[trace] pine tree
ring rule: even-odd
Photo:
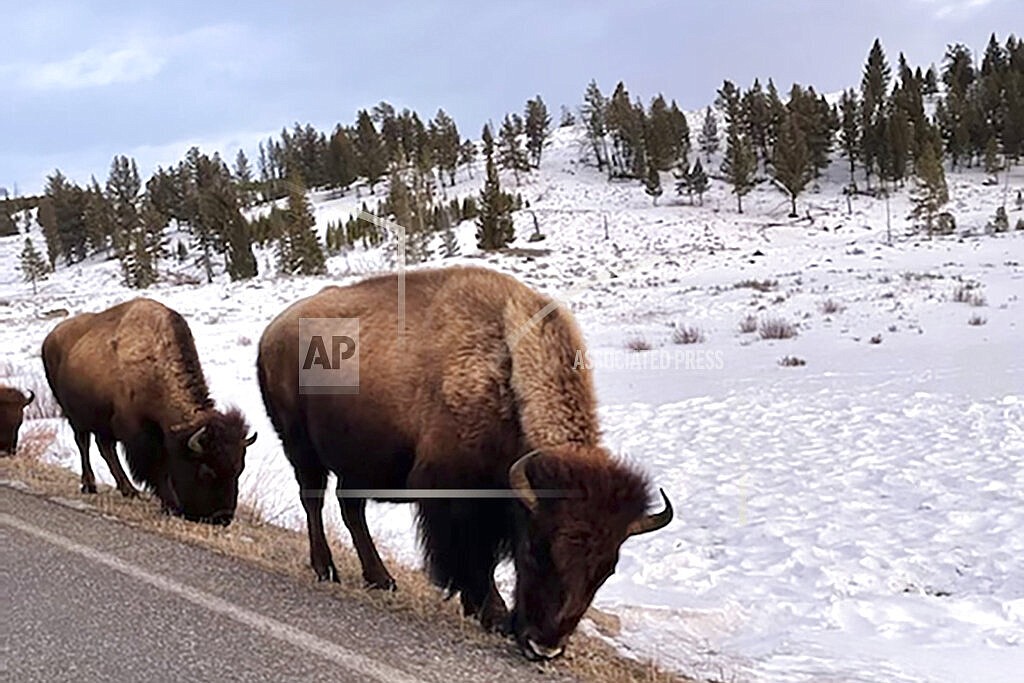
[[[719,139],[718,134],[717,121],[712,111],[711,107],[707,107],[701,131],[699,135],[698,141],[700,152],[705,155],[705,159],[709,162],[711,161],[711,156],[717,152],[719,148]]]
[[[987,174],[993,178],[997,176],[1002,167],[999,160],[998,151],[998,145],[994,136],[989,138],[985,148],[984,163],[984,169]]]
[[[570,127],[576,125],[576,119],[571,109],[563,104],[560,109],[560,114],[559,127]]]
[[[234,178],[238,188],[238,194],[241,204],[245,209],[252,205],[252,190],[253,182],[251,166],[247,157],[243,149],[239,149],[235,158]]]
[[[768,101],[759,82],[756,78],[751,88],[743,95],[741,103],[746,129],[745,131],[765,169],[770,162],[770,135],[771,113],[769,109]]]
[[[41,227],[47,249],[48,262],[51,269],[55,267],[57,258],[61,250],[60,238],[57,229],[57,220],[52,196],[44,196],[40,201],[37,213],[37,221]]]
[[[843,156],[847,158],[849,164],[851,188],[856,191],[855,171],[860,149],[860,123],[858,115],[859,104],[856,93],[852,88],[844,91],[840,100],[841,121],[839,138]]]
[[[860,157],[864,165],[869,185],[872,173],[878,170],[881,175],[881,167],[888,161],[885,157],[888,140],[884,130],[885,122],[885,107],[887,99],[891,72],[879,39],[876,38],[870,50],[861,83],[861,144]]]
[[[354,144],[360,176],[366,178],[372,195],[376,184],[384,173],[387,167],[387,151],[366,109],[358,112]]]
[[[520,181],[520,172],[528,172],[530,168],[529,159],[522,145],[523,121],[516,113],[505,116],[499,133],[498,150],[498,160],[501,168],[512,171],[518,186]]]
[[[140,226],[139,206],[141,198],[141,182],[135,161],[125,156],[116,156],[112,162],[106,186],[106,192],[111,205],[113,222],[111,233],[112,245],[119,259],[128,249],[131,237]]]
[[[497,169],[494,158],[494,140],[489,125],[484,126],[482,138],[486,169],[486,179],[480,195],[476,234],[478,247],[483,250],[493,250],[503,248],[514,239],[514,230],[511,212],[511,198],[501,190]]]
[[[25,282],[31,282],[33,289],[33,295],[37,295],[37,282],[46,279],[51,270],[49,266],[35,247],[31,239],[26,236],[23,250],[20,255],[20,268]]]
[[[359,177],[359,162],[354,144],[352,140],[353,132],[339,125],[334,129],[327,145],[325,166],[329,184],[344,191]]]
[[[935,216],[948,201],[948,191],[940,157],[933,146],[929,145],[923,150],[918,167],[915,187],[912,192],[911,197],[913,208],[910,216],[919,219],[924,219],[929,239],[932,235]]]
[[[658,169],[652,158],[648,156],[648,169],[644,184],[645,191],[652,199],[654,207],[657,206],[658,197],[662,196],[663,190],[661,185],[660,174]]]
[[[284,213],[283,233],[278,242],[278,260],[279,270],[283,273],[293,275],[321,275],[326,272],[325,259],[315,228],[315,219],[312,213],[301,178],[294,176],[289,179],[288,205]]]
[[[688,176],[688,190],[697,194],[700,203],[703,207],[703,195],[706,191],[709,185],[709,180],[703,169],[700,159],[698,158]]]
[[[545,104],[539,94],[535,98],[527,101],[524,116],[524,123],[527,142],[526,147],[533,168],[539,168],[544,144],[550,133],[551,117]]]
[[[757,159],[750,141],[743,133],[745,127],[740,106],[740,93],[728,79],[718,92],[717,105],[723,110],[726,121],[726,150],[721,166],[722,171],[733,188],[733,192],[737,197],[738,212],[742,214],[742,199],[753,187],[754,174],[757,166]]]
[[[473,180],[472,171],[472,165],[475,161],[477,154],[477,149],[475,144],[470,140],[464,140],[459,147],[459,164],[466,167],[469,178]]]
[[[923,94],[927,96],[935,96],[938,92],[938,79],[936,69],[933,63],[924,75],[923,90]]]
[[[581,118],[586,130],[587,138],[590,143],[599,171],[603,171],[608,161],[608,156],[605,138],[607,131],[607,113],[608,103],[594,79],[588,84],[581,109]]]
[[[772,165],[775,179],[788,193],[791,203],[790,217],[797,217],[796,199],[805,188],[811,177],[811,161],[804,135],[799,126],[795,115],[789,115],[784,123],[774,149]]]
[[[433,143],[434,157],[440,171],[448,174],[451,186],[455,186],[455,174],[460,161],[460,135],[455,122],[443,109],[439,109],[430,125],[431,136]]]

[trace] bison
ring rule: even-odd
[[[89,439],[92,434],[123,496],[133,496],[138,493],[119,463],[115,443],[121,441],[132,476],[156,493],[165,511],[193,520],[226,525],[232,521],[237,500],[237,482],[244,465],[244,453],[257,437],[255,433],[247,438],[248,427],[239,410],[217,411],[210,397],[190,329],[180,314],[153,300],[137,298],[101,312],[76,315],[58,324],[45,338],[41,352],[49,385],[73,430],[82,465],[81,488],[84,493],[96,493],[95,478],[89,462]]]
[[[18,441],[18,435],[23,419],[24,409],[35,400],[35,394],[30,390],[27,395],[16,389],[10,387],[0,386],[0,454],[14,455],[17,449]]]
[[[259,342],[258,378],[265,406],[295,472],[307,520],[311,565],[319,580],[338,580],[320,514],[329,471],[337,475],[339,502],[368,586],[389,589],[395,586],[368,533],[364,512],[366,499],[416,503],[419,532],[431,578],[451,595],[459,593],[464,613],[477,617],[485,628],[511,633],[528,659],[550,659],[558,656],[600,587],[616,568],[620,546],[631,536],[661,529],[674,515],[666,495],[662,512],[648,514],[649,483],[639,470],[615,459],[601,444],[591,373],[575,361],[584,344],[570,313],[511,277],[482,268],[449,268],[375,277],[350,286],[329,287],[290,306],[270,323]],[[304,387],[299,370],[310,352],[300,334],[300,318],[357,318],[358,391],[315,393]],[[497,562],[511,556],[516,570],[515,607],[510,614],[492,579]]]

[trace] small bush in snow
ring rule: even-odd
[[[733,287],[737,289],[744,288],[749,288],[761,292],[766,292],[773,289],[778,285],[777,281],[768,279],[762,280],[749,279],[738,282]]]
[[[676,326],[672,335],[672,342],[676,344],[691,344],[702,343],[706,340],[703,332],[700,328],[693,326]]]
[[[1020,231],[1024,231],[1024,218],[1018,218],[1015,225],[1015,230]]]
[[[981,326],[987,324],[987,319],[977,314],[968,319],[968,324],[972,326]]]
[[[238,345],[245,347],[250,346],[252,342],[250,338],[246,336],[240,336],[237,341]]]
[[[747,315],[739,324],[739,328],[742,333],[751,333],[756,331],[758,327],[758,319],[752,315]]]
[[[952,301],[959,303],[966,303],[973,306],[980,307],[986,305],[986,298],[979,292],[975,291],[978,287],[977,283],[968,282],[956,287],[952,294]]]
[[[881,343],[882,341],[882,336],[881,334],[877,334],[875,335],[869,339],[869,343],[876,345]]]
[[[781,318],[768,318],[760,323],[758,330],[759,334],[762,339],[788,339],[796,336],[797,332],[795,327],[787,321]]]
[[[779,360],[779,365],[783,367],[798,367],[806,365],[806,360],[793,356],[786,356]]]
[[[639,336],[632,337],[626,341],[626,349],[636,352],[650,350],[652,349],[652,345],[643,337],[638,335]]]
[[[830,298],[821,303],[820,309],[822,313],[828,315],[838,313],[843,311],[845,307],[841,304]]]

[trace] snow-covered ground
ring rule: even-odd
[[[483,256],[474,252],[472,225],[459,227],[463,256],[450,260],[499,268],[565,300],[575,312],[589,342],[608,445],[648,470],[675,502],[677,520],[663,531],[627,541],[617,572],[599,593],[596,604],[622,621],[617,645],[686,673],[726,681],[1020,681],[1024,662],[1024,232],[988,236],[983,229],[1004,194],[975,173],[949,174],[951,209],[963,235],[926,240],[906,236],[908,203],[904,192],[891,198],[894,245],[886,246],[886,203],[856,196],[849,210],[838,188],[847,176],[842,162],[799,202],[801,220],[787,219],[788,201],[766,182],[745,199],[743,216],[723,183],[715,181],[701,208],[671,197],[671,176],[657,208],[636,184],[612,184],[577,160],[580,147],[572,129],[559,129],[541,167],[519,186],[547,239],[528,244],[533,218],[528,211],[517,215],[518,252]],[[329,278],[276,278],[267,266],[270,254],[258,256],[263,273],[251,282],[155,287],[144,293],[179,310],[190,322],[215,399],[240,406],[261,435],[248,458],[242,489],[282,525],[304,527],[292,473],[261,407],[254,370],[257,340],[268,321],[287,304],[332,282],[348,281],[386,265],[383,253],[358,251],[331,259]],[[57,271],[34,298],[15,267],[23,238],[0,239],[0,347],[25,380],[43,381],[38,346],[55,321],[39,318],[48,309],[97,310],[137,294],[119,285],[117,263],[98,261]],[[372,505],[369,524],[380,544],[398,558],[419,563],[408,506]],[[746,316],[783,319],[797,328],[794,339],[766,340],[738,328]],[[347,218],[367,196],[313,196],[319,224]],[[686,345],[673,343],[674,326],[698,327],[705,341]],[[73,443],[65,429],[60,462],[77,469]],[[470,181],[461,170],[456,195],[478,191],[480,172]],[[967,285],[979,305],[953,301],[956,288]],[[1024,168],[1010,177],[1010,200],[1024,183]],[[807,361],[800,367],[780,367],[784,355]],[[336,506],[328,505],[333,524],[341,528]],[[103,464],[94,465],[98,476],[111,481]],[[1023,213],[1010,210],[1011,227]]]

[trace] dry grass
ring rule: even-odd
[[[987,319],[979,315],[975,314],[970,318],[968,320],[968,324],[972,326],[981,326],[987,324]]]
[[[793,356],[786,356],[779,360],[779,365],[783,367],[800,367],[806,365],[806,360]]]
[[[49,450],[56,440],[57,429],[51,425],[26,422],[22,426],[19,432],[17,453],[15,457],[34,462],[40,461],[43,455]]]
[[[429,582],[423,573],[387,557],[383,558],[400,586],[397,592],[368,591],[364,588],[358,559],[347,543],[336,537],[329,538],[341,584],[313,584],[313,575],[308,566],[308,547],[305,534],[268,523],[252,500],[240,503],[235,522],[227,528],[191,523],[161,514],[155,500],[145,494],[137,500],[123,498],[115,489],[100,484],[100,494],[80,498],[95,507],[97,513],[114,518],[125,524],[185,543],[204,548],[254,564],[266,570],[309,584],[328,593],[390,611],[443,624],[465,638],[502,650],[514,647],[509,640],[483,631],[474,620],[462,617],[458,600],[445,601],[441,592]],[[547,665],[553,671],[600,683],[636,682],[641,683],[673,683],[691,680],[658,669],[654,664],[625,658],[600,639],[577,633],[563,658]],[[0,460],[0,478],[18,480],[28,484],[32,491],[42,495],[67,497],[78,494],[78,476],[69,470],[20,455]],[[593,610],[593,619],[600,629],[602,624],[614,623],[614,617]],[[41,444],[54,439],[41,430],[29,438]]]
[[[626,348],[631,351],[637,352],[651,350],[653,347],[649,341],[641,335],[637,335],[628,339],[625,344]]]
[[[692,344],[703,343],[705,340],[705,336],[702,330],[695,326],[687,326],[683,325],[674,327],[671,341],[675,344]]]
[[[782,318],[768,318],[761,322],[758,330],[759,334],[762,339],[788,339],[796,336],[797,332],[795,326]]]
[[[820,306],[820,310],[822,314],[829,315],[836,314],[841,312],[846,309],[842,304],[830,298],[822,302]]]
[[[758,321],[757,316],[749,315],[739,322],[739,328],[742,333],[752,333],[758,330]]]
[[[772,290],[777,286],[778,282],[774,280],[764,279],[766,280],[747,279],[736,283],[733,288],[749,288],[761,292],[767,292]]]

